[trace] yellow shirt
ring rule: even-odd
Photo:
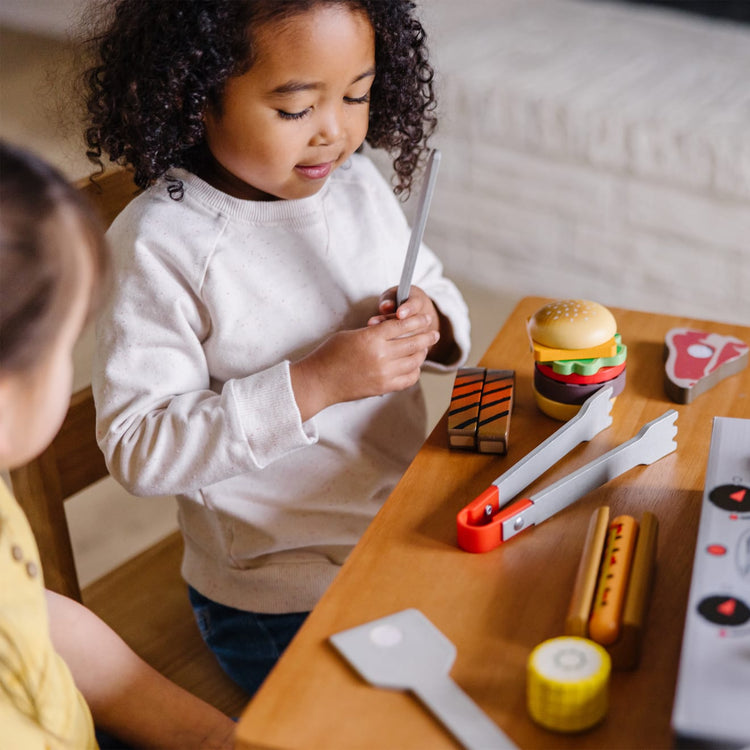
[[[50,638],[48,617],[38,549],[26,516],[0,479],[0,743],[3,747],[27,750],[39,748],[69,748],[77,750],[97,748],[91,714],[82,696],[76,687],[68,667],[54,649]]]

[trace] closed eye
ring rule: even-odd
[[[278,115],[283,119],[288,120],[297,120],[302,118],[309,114],[312,110],[312,107],[308,107],[298,112],[289,112],[284,110],[278,109],[277,110]],[[348,104],[359,104],[368,103],[370,100],[370,93],[368,92],[360,97],[344,97],[344,102]]]
[[[289,112],[282,110],[277,110],[278,115],[283,119],[288,120],[296,120],[300,119],[304,117],[311,112],[312,108],[308,107],[301,111],[297,112]]]
[[[361,97],[353,98],[355,97],[344,97],[344,101],[349,104],[357,104],[366,103],[370,101],[370,94],[369,92]]]

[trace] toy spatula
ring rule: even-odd
[[[456,654],[456,647],[417,609],[408,609],[334,635],[329,638],[336,649],[364,679],[376,687],[413,692],[467,750],[508,749],[517,748],[449,676]]]

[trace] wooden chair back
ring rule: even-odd
[[[65,421],[52,443],[42,454],[25,465],[10,472],[14,495],[25,512],[36,538],[46,585],[51,590],[82,601],[81,592],[72,549],[69,529],[64,509],[64,501],[108,474],[103,456],[95,440],[95,414],[93,397],[90,386],[73,394]]]

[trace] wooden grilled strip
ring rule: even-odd
[[[485,376],[485,368],[466,367],[458,370],[455,378],[448,415],[448,427],[449,443],[451,447],[475,449],[480,404]]]
[[[511,370],[486,370],[485,379],[479,410],[477,436],[477,448],[479,452],[506,454],[508,449],[508,444],[510,424],[510,416],[512,411],[515,379],[515,372]]]

